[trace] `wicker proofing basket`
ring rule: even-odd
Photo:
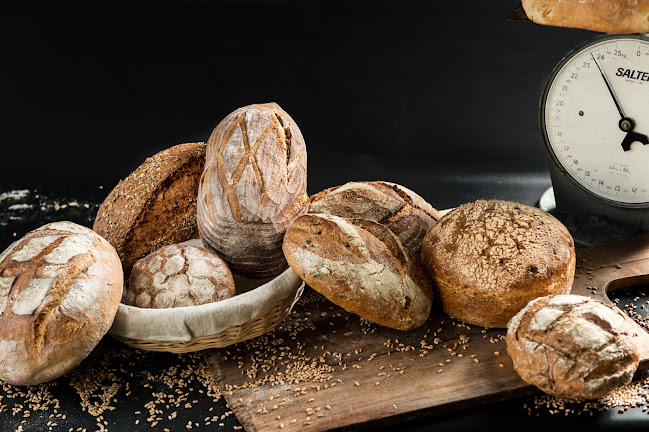
[[[235,283],[238,292],[246,291],[231,298],[218,302],[197,306],[166,309],[149,309],[120,304],[109,334],[129,346],[146,350],[179,353],[193,352],[210,348],[221,348],[262,335],[276,328],[291,311],[304,290],[304,283],[292,269],[288,268],[282,274],[263,284],[235,276]]]

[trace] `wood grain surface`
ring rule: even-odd
[[[518,377],[506,352],[505,329],[489,329],[466,325],[445,315],[435,306],[426,325],[411,331],[403,332],[374,325],[334,305],[307,287],[303,296],[283,324],[270,334],[223,349],[205,351],[205,356],[214,378],[236,416],[247,431],[361,429],[419,416],[459,409],[540,392]],[[611,303],[605,293],[610,290],[649,282],[649,234],[644,234],[618,243],[577,251],[577,268],[572,293],[592,296]],[[649,334],[638,326],[641,351],[640,370],[649,367]]]

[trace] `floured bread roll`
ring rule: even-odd
[[[116,249],[103,238],[89,229],[71,222],[55,222],[34,230],[8,247],[0,256],[0,379],[16,385],[33,385],[52,380],[69,372],[88,356],[112,325],[122,295],[123,271]]]
[[[235,296],[235,286],[233,277],[226,263],[219,257],[212,252],[205,248],[186,245],[169,245],[163,247],[140,260],[134,265],[124,295],[124,303],[130,305],[142,308],[169,308],[198,305],[226,299]]]
[[[595,399],[603,396],[619,386],[630,383],[639,363],[639,358],[634,328],[621,311],[598,300],[583,296],[571,295],[557,295],[535,299],[509,321],[506,339],[508,352],[516,370],[524,381],[537,387],[549,394],[561,397]]]
[[[321,213],[330,214],[346,218],[355,218],[369,220],[383,224],[396,234],[401,242],[419,257],[423,239],[426,233],[441,217],[437,211],[419,195],[403,186],[394,183],[379,181],[369,181],[367,182],[351,182],[324,190],[311,197],[310,202],[309,213]]]
[[[465,322],[486,327],[505,328],[510,319],[532,299],[551,294],[567,294],[571,288],[575,269],[575,251],[573,239],[566,227],[550,214],[537,208],[516,202],[497,200],[478,200],[460,206],[448,213],[428,231],[423,241],[422,260],[429,269],[435,283],[437,298],[446,313]]]
[[[404,247],[394,233],[383,225],[370,221],[358,219],[347,219],[325,214],[309,214],[300,217],[290,226],[284,238],[284,252],[291,268],[312,288],[322,294],[333,303],[370,321],[384,326],[401,330],[415,329],[425,323],[429,316],[432,303],[432,292],[430,278],[420,261],[408,248]]]

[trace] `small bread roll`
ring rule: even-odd
[[[515,315],[509,323],[506,338],[508,353],[512,359],[514,367],[523,380],[549,394],[560,397],[594,399],[605,395],[619,386],[630,383],[639,363],[639,357],[634,326],[628,321],[620,310],[590,297],[571,295],[556,295],[535,299]]]
[[[115,250],[106,240],[89,229],[71,222],[55,222],[36,229],[11,245],[0,255],[0,379],[16,385],[34,385],[52,380],[69,372],[88,356],[112,325],[122,295],[123,275],[120,259]]]
[[[528,18],[538,24],[561,27],[579,28],[589,30],[610,33],[644,33],[649,32],[649,1],[645,0],[522,0],[521,4]]]
[[[441,216],[432,206],[416,193],[398,184],[380,181],[371,181],[367,182],[351,182],[324,190],[311,197],[310,202],[309,213],[323,213],[348,218],[366,219],[383,224],[396,234],[400,241],[414,253],[419,256],[424,235]]]
[[[187,306],[194,306],[226,299],[235,296],[235,284],[231,273],[226,263],[219,257],[212,252],[205,248],[186,245],[169,245],[163,247],[140,260],[134,265],[124,295],[124,303],[130,305],[142,308],[171,308]]]
[[[516,202],[497,200],[478,200],[458,207],[447,214],[429,230],[423,241],[422,260],[431,273],[438,298],[446,314],[468,323],[487,327],[504,328],[512,317],[530,301],[538,297],[554,294],[567,294],[571,288],[575,269],[575,251],[573,239],[566,227],[550,214],[537,208]]]
[[[204,165],[206,147],[205,143],[186,143],[174,146],[157,153],[144,161],[139,167],[113,188],[101,205],[93,225],[93,230],[108,240],[116,248],[121,260],[127,280],[134,263],[162,246],[181,242],[198,237],[196,218],[196,212],[198,185]]]
[[[275,103],[250,105],[240,108],[226,116],[214,129],[208,141],[205,167],[199,186],[197,214],[199,234],[205,246],[214,251],[226,261],[234,273],[252,278],[264,278],[278,275],[288,267],[282,252],[282,240],[287,227],[308,209],[309,197],[306,191],[306,146],[301,132],[294,120]]]
[[[311,287],[339,306],[377,324],[400,330],[409,330],[423,325],[429,317],[432,303],[431,281],[423,265],[411,251],[403,246],[395,234],[383,225],[370,221],[358,219],[346,219],[326,214],[308,214],[299,218],[289,227],[284,238],[283,249],[290,267]]]

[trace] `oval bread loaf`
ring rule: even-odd
[[[471,324],[487,327],[505,328],[510,318],[534,298],[552,294],[567,294],[571,289],[575,268],[575,251],[573,239],[566,227],[550,214],[537,208],[516,202],[497,200],[478,200],[460,206],[448,213],[428,231],[423,241],[422,260],[429,270],[442,308],[448,315]]]
[[[186,143],[177,145],[162,151],[145,160],[138,168],[113,188],[101,205],[92,228],[109,241],[116,249],[122,262],[126,279],[136,261],[165,245],[177,243],[198,237],[196,218],[196,207],[199,181],[204,165],[206,143]]]
[[[310,287],[322,294],[332,302],[374,323],[399,330],[409,330],[423,325],[429,317],[432,304],[431,280],[418,258],[402,245],[397,236],[383,225],[370,221],[358,219],[347,219],[325,214],[309,214],[300,217],[290,226],[285,235],[283,249],[290,266]]]
[[[306,189],[306,146],[300,130],[292,118],[275,103],[251,105],[237,109],[220,122],[209,137],[205,168],[200,182],[198,198],[198,225],[200,236],[206,246],[221,256],[235,273],[254,278],[260,278],[278,275],[288,267],[282,252],[282,238],[289,224],[307,211],[309,198]]]
[[[31,385],[46,382],[68,373],[90,353],[112,325],[122,295],[123,274],[119,258],[114,248],[104,239],[89,229],[71,222],[54,222],[33,231],[11,245],[0,256],[0,379],[16,385]]]
[[[310,200],[309,213],[322,213],[334,215],[346,218],[354,218],[370,220],[384,225],[394,232],[403,244],[419,256],[423,239],[426,233],[441,217],[437,210],[416,193],[400,185],[382,181],[369,181],[365,182],[351,182],[324,190],[312,196]]]
[[[605,395],[619,386],[630,383],[639,363],[639,357],[634,325],[628,321],[620,310],[590,297],[572,295],[556,295],[535,299],[509,321],[506,339],[508,353],[512,359],[515,369],[524,381],[537,387],[549,394],[561,397],[595,399]]]
[[[192,306],[223,300],[235,296],[235,284],[231,273],[226,263],[214,253],[205,248],[186,245],[167,245],[150,254],[137,262],[133,267],[127,287],[124,291],[124,303],[130,305],[142,308],[168,308]]]

